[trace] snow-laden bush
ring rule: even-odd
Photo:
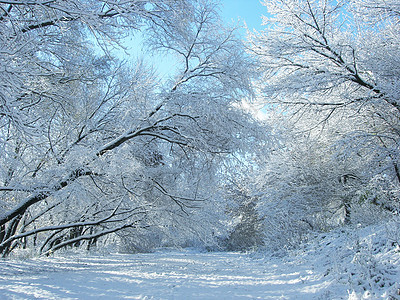
[[[295,264],[307,264],[316,272],[322,274],[321,280],[329,285],[328,290],[333,291],[332,295],[325,293],[320,299],[334,299],[338,291],[347,291],[349,299],[355,300],[362,299],[400,299],[399,291],[400,287],[400,246],[393,239],[393,231],[399,231],[399,217],[389,221],[363,227],[347,226],[325,233],[315,235],[313,239],[291,252],[290,260]]]
[[[394,295],[397,290],[398,266],[394,265],[393,258],[399,255],[399,249],[389,244],[388,238],[381,235],[371,234],[368,237],[364,237],[357,241],[354,249],[355,253],[347,271],[347,273],[342,275],[344,277],[348,276],[348,281],[357,295],[362,295],[362,297],[369,297],[376,298],[385,295],[385,296]]]
[[[254,203],[248,203],[250,204],[243,205],[237,213],[236,217],[238,220],[232,231],[230,233],[228,237],[222,243],[225,249],[229,251],[247,251],[256,250],[260,247],[264,246],[264,240],[265,236],[263,232],[263,227],[262,220],[257,213]]]
[[[368,184],[363,190],[359,192],[359,204],[367,203],[375,205],[381,209],[391,213],[400,214],[400,191],[399,187],[397,183],[393,182],[390,177],[384,174],[380,174],[375,176],[370,180]]]

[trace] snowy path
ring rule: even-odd
[[[7,261],[0,261],[0,299],[311,299],[321,294],[328,283],[323,282],[320,274],[314,275],[312,271],[305,266],[292,268],[288,265],[277,265],[270,261],[253,259],[246,255],[235,253],[202,253],[180,252],[163,252],[152,254],[122,255],[65,258],[37,259],[23,262]]]

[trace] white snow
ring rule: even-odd
[[[325,284],[309,270],[305,267],[301,267],[294,270],[290,267],[279,265],[275,262],[262,259],[255,259],[246,254],[232,253],[205,253],[183,251],[179,252],[161,252],[149,254],[140,254],[126,255],[116,254],[108,256],[91,256],[76,258],[70,257],[43,259],[33,259],[22,262],[6,261],[2,262],[0,280],[0,299],[123,299],[280,299],[307,299],[317,291],[324,288]]]
[[[24,260],[0,260],[0,299],[400,299],[398,292],[400,280],[400,249],[383,242],[389,240],[384,236],[385,228],[377,226],[355,231],[340,231],[317,236],[315,240],[286,256],[280,257],[254,254],[165,250],[148,254],[123,254],[76,256],[69,255],[46,258],[32,258]]]

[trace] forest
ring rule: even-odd
[[[392,229],[388,239],[395,250],[400,244],[400,0],[264,0],[263,31],[248,31],[244,40],[239,33],[240,27],[224,23],[219,14],[219,2],[210,0],[8,0],[0,2],[0,256],[12,257],[24,252],[32,256],[49,256],[58,251],[113,251],[124,253],[150,252],[165,247],[202,249],[209,251],[238,251],[285,252],[299,247],[316,234],[384,224]],[[139,42],[149,56],[156,55],[175,62],[167,76],[161,77],[154,62],[146,57],[120,58],[129,38]]]

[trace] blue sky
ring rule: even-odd
[[[235,22],[238,20],[246,22],[247,26],[251,29],[255,28],[255,29],[259,30],[262,28],[261,23],[261,15],[266,13],[266,9],[260,2],[260,0],[221,0],[221,14],[225,22]]]

